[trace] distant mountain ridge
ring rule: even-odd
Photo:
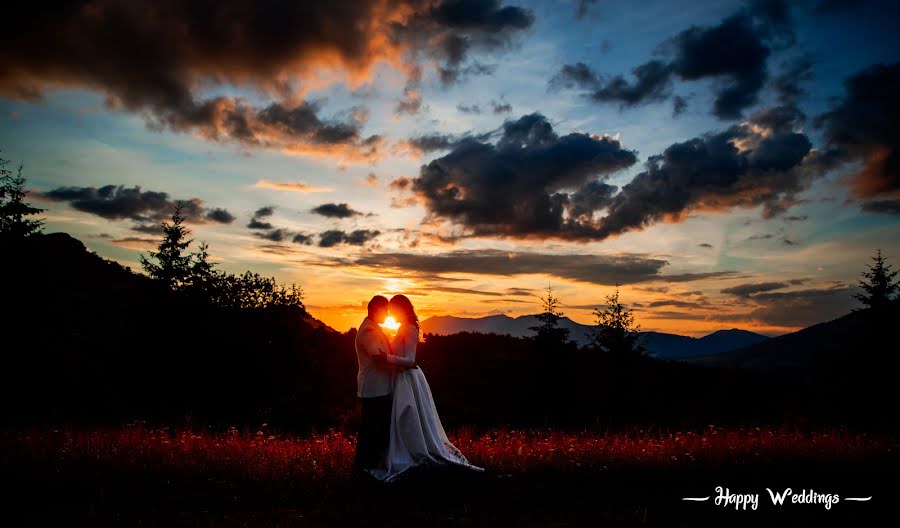
[[[835,319],[813,325],[803,329],[721,354],[712,354],[691,358],[691,362],[702,365],[756,370],[805,371],[816,361],[823,361],[829,358],[856,357],[856,361],[862,361],[863,353],[891,350],[892,346],[887,340],[891,331],[888,321],[895,320],[900,313],[900,298],[890,301],[888,308],[890,314],[880,323],[874,322],[868,310],[857,310]]]
[[[701,338],[696,338],[659,332],[640,332],[640,340],[650,356],[666,359],[681,359],[696,356],[705,356],[718,354],[767,341],[770,337],[740,329],[718,330]],[[526,337],[532,335],[531,327],[539,325],[539,321],[535,315],[520,316],[515,318],[502,314],[476,318],[468,318],[452,316],[434,316],[421,322],[423,333],[446,335],[465,332],[507,334],[517,337]],[[581,346],[589,343],[589,333],[593,327],[576,322],[564,316],[560,321],[560,326],[569,329],[571,339]]]

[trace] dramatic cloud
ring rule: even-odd
[[[678,221],[691,210],[724,211],[732,208],[763,206],[763,217],[770,218],[782,213],[796,202],[795,195],[808,188],[812,181],[823,174],[817,153],[811,151],[811,143],[803,133],[791,131],[800,124],[802,114],[788,109],[775,109],[758,114],[748,122],[733,126],[722,132],[713,133],[669,146],[663,153],[649,157],[645,169],[612,198],[606,215],[593,235],[598,239],[647,226],[659,221]]]
[[[459,141],[458,137],[448,134],[426,134],[410,138],[407,142],[408,146],[422,153],[444,150],[448,150],[455,146]]]
[[[845,80],[846,95],[836,106],[816,119],[815,124],[823,128],[826,143],[835,159],[845,162],[858,161],[863,165],[860,170],[850,175],[849,183],[857,197],[872,198],[882,196],[900,197],[900,102],[897,95],[900,91],[900,63],[873,65]]]
[[[236,218],[225,209],[219,208],[207,210],[199,198],[193,198],[186,200],[172,200],[168,193],[156,191],[143,191],[140,186],[129,188],[122,185],[108,185],[101,187],[61,187],[39,194],[50,201],[65,202],[77,210],[96,215],[109,220],[118,220],[129,219],[139,223],[133,228],[140,232],[157,233],[162,230],[156,224],[171,217],[176,205],[181,205],[181,211],[187,221],[195,223],[212,223],[230,224]]]
[[[636,80],[635,84],[631,85],[621,77],[615,77],[591,94],[594,99],[600,101],[619,101],[627,105],[631,105],[641,102],[664,98],[669,77],[668,66],[658,61],[650,61],[633,69],[632,72]]]
[[[280,242],[291,236],[289,232],[283,229],[273,229],[263,233],[253,233],[256,237],[275,242]]]
[[[410,138],[405,141],[400,143],[400,146],[421,154],[439,151],[444,151],[453,149],[465,140],[486,141],[491,137],[492,133],[487,133],[474,135],[468,134],[459,136],[451,134],[430,133],[424,134]]]
[[[419,61],[436,64],[440,78],[457,79],[486,71],[469,55],[504,50],[513,44],[515,35],[532,26],[534,18],[529,10],[513,6],[501,6],[498,0],[421,2],[409,0],[335,0],[327,2],[255,2],[251,0],[122,2],[115,0],[61,0],[50,8],[39,2],[19,3],[7,10],[6,16],[19,22],[0,34],[0,68],[0,94],[27,100],[38,100],[47,89],[61,87],[89,88],[105,94],[108,106],[142,114],[152,128],[194,133],[208,140],[235,143],[248,148],[267,147],[307,155],[325,155],[352,160],[378,158],[381,137],[362,134],[365,113],[352,108],[345,116],[324,117],[317,102],[303,100],[305,91],[344,79],[354,87],[371,80],[376,64],[388,63],[413,79]],[[205,96],[215,86],[244,86],[274,101],[258,107],[243,97]]]
[[[274,229],[272,223],[264,222],[262,219],[270,216],[274,214],[274,206],[266,206],[256,210],[252,216],[250,221],[246,226],[251,229],[264,230]]]
[[[822,163],[805,135],[796,131],[805,117],[794,108],[780,107],[763,111],[746,122],[668,147],[662,154],[650,156],[645,169],[619,191],[600,178],[636,163],[635,153],[623,149],[617,139],[580,134],[559,137],[545,118],[537,113],[505,123],[496,145],[469,139],[460,141],[450,153],[423,166],[417,178],[396,183],[398,190],[410,189],[428,209],[427,225],[446,221],[459,230],[459,236],[488,236],[522,238],[555,238],[584,241],[600,240],[662,221],[678,222],[690,211],[724,211],[733,208],[763,206],[763,217],[772,218],[798,202],[795,195],[808,188],[812,181],[823,174]]]
[[[256,182],[255,187],[304,193],[310,193],[331,192],[335,190],[332,188],[317,187],[301,182],[273,182],[262,179]]]
[[[900,199],[893,200],[873,200],[862,203],[861,207],[863,211],[877,213],[900,214]]]
[[[291,241],[296,244],[306,245],[310,245],[312,243],[313,237],[309,235],[301,233],[295,233]]]
[[[348,233],[341,230],[330,230],[322,232],[319,239],[319,246],[327,248],[342,244],[361,246],[381,234],[379,230],[358,229]]]
[[[825,321],[831,320],[849,313],[857,303],[852,296],[858,290],[841,284],[830,288],[812,289],[781,292],[760,293],[752,296],[750,300],[758,306],[745,319],[756,320],[768,325],[792,327],[804,327]]]
[[[458,273],[503,276],[513,276],[526,274],[549,275],[571,280],[602,285],[629,284],[657,281],[684,282],[730,276],[732,271],[663,275],[659,271],[668,264],[666,260],[631,254],[608,255],[576,254],[561,255],[525,252],[512,252],[488,249],[450,251],[435,255],[426,255],[407,253],[367,253],[355,259],[339,263],[403,272],[431,275],[446,273]],[[509,295],[532,295],[526,290],[516,290]]]
[[[620,75],[604,80],[587,65],[581,62],[571,65],[564,65],[559,72],[550,81],[551,87],[582,88],[590,90],[588,96],[592,99],[599,102],[619,102],[624,106],[633,106],[639,104],[666,99],[670,95],[671,79],[671,71],[669,65],[661,61],[655,60],[638,66],[631,71],[636,81],[631,83]]]
[[[318,102],[303,102],[298,105],[287,105],[280,103],[272,103],[261,109],[254,108],[248,101],[223,96],[176,111],[155,111],[150,124],[152,128],[166,128],[181,132],[193,132],[208,140],[220,142],[233,141],[247,147],[276,148],[295,154],[332,156],[348,160],[365,160],[379,157],[383,139],[377,135],[363,137],[361,133],[362,122],[354,120],[322,119]]]
[[[131,227],[131,230],[142,233],[156,235],[164,235],[164,230],[163,226],[159,223],[155,223],[153,224],[136,224]]]
[[[438,69],[439,76],[443,86],[448,87],[463,81],[473,76],[483,76],[492,75],[496,70],[496,66],[485,64],[478,62],[474,62],[466,67],[442,68]]]
[[[406,295],[426,294],[430,292],[439,292],[455,294],[470,295],[480,295],[492,297],[503,297],[502,293],[462,288],[438,286],[430,286],[426,287],[422,287],[415,290],[405,291]],[[515,300],[511,300],[511,302],[518,302]]]
[[[228,224],[232,223],[236,219],[233,215],[225,209],[221,208],[215,208],[207,212],[206,217],[208,220],[219,223]]]
[[[264,240],[279,243],[290,239],[293,243],[303,245],[308,245],[312,244],[313,236],[303,233],[298,233],[282,228],[267,228],[269,231],[254,233],[254,236]],[[267,246],[273,252],[278,252],[281,246]],[[286,254],[283,247],[281,247],[282,252]]]
[[[315,235],[301,232],[297,232],[284,228],[277,228],[265,219],[274,214],[274,206],[266,206],[255,211],[247,227],[254,230],[263,231],[254,233],[256,237],[273,242],[280,242],[289,240],[293,243],[303,245],[309,245],[313,243]],[[341,230],[327,230],[318,234],[319,247],[331,247],[341,244],[361,246],[381,234],[379,230],[359,229],[348,233]],[[354,211],[345,204],[324,204],[312,210],[325,216],[338,217],[342,218],[346,215],[352,216],[360,213]]]
[[[733,119],[741,117],[744,110],[757,102],[759,93],[768,79],[767,62],[772,51],[791,45],[794,38],[790,25],[788,7],[782,0],[766,0],[755,2],[712,27],[692,26],[661,44],[660,49],[671,56],[670,60],[651,60],[632,69],[633,81],[619,75],[606,78],[599,75],[584,63],[566,64],[550,82],[551,88],[577,88],[585,90],[588,97],[599,102],[617,102],[626,107],[667,99],[671,94],[671,85],[673,76],[688,81],[710,78],[717,80],[713,113],[721,119]],[[799,65],[779,78],[779,89],[791,93],[798,91],[798,83],[806,78],[808,72]],[[674,112],[677,116],[684,108],[684,99],[675,101]]]
[[[590,238],[597,228],[592,212],[609,200],[614,188],[598,180],[602,177],[634,164],[637,158],[634,152],[623,149],[617,139],[578,133],[558,136],[546,118],[539,114],[530,114],[504,123],[500,137],[495,144],[468,138],[459,141],[450,153],[423,166],[418,177],[411,180],[409,187],[425,204],[432,218],[446,219],[468,229],[473,236],[554,237],[574,239]]]
[[[789,284],[778,282],[766,282],[762,283],[754,283],[742,284],[721,290],[721,292],[734,295],[740,297],[749,297],[758,293],[787,288]]]
[[[468,56],[473,52],[490,52],[507,49],[513,44],[513,37],[534,24],[534,15],[530,10],[514,6],[501,6],[499,0],[444,0],[434,5],[428,6],[426,11],[414,13],[397,32],[401,41],[412,43],[412,49],[425,50],[438,61],[438,73],[443,83],[452,84],[469,75],[483,75],[491,72],[491,67],[477,61],[467,62]]]
[[[312,209],[310,212],[331,218],[347,218],[355,216],[362,215],[363,213],[354,210],[345,203],[335,204],[337,203],[325,203]]]

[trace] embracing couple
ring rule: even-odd
[[[380,481],[391,481],[410,468],[423,465],[453,465],[479,471],[484,470],[469,463],[465,456],[448,440],[435,407],[430,388],[422,371],[415,362],[416,348],[419,341],[419,323],[412,304],[406,296],[396,294],[389,302],[384,296],[374,296],[368,305],[368,314],[358,329],[355,344],[359,368],[357,378],[357,395],[361,402],[361,418],[353,470],[356,477],[373,477]],[[388,340],[381,327],[390,314],[400,325],[394,340]]]

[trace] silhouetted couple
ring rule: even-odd
[[[448,439],[435,408],[430,388],[423,373],[415,363],[416,349],[419,339],[419,323],[412,304],[406,296],[396,295],[389,301],[383,296],[374,296],[368,305],[368,314],[358,329],[355,344],[359,368],[357,378],[357,395],[361,402],[361,419],[354,468],[355,476],[368,475],[380,481],[391,481],[408,469],[423,465],[455,465],[479,471],[484,469],[472,465]],[[390,341],[380,326],[390,314],[400,325],[395,337]]]

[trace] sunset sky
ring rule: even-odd
[[[158,225],[178,199],[187,202],[193,238],[208,241],[213,258],[228,272],[251,270],[302,286],[310,313],[341,331],[359,324],[371,295],[407,293],[422,316],[526,315],[540,310],[537,295],[551,283],[571,319],[587,324],[616,283],[642,328],[696,336],[734,326],[774,336],[842,315],[855,308],[856,281],[877,248],[900,267],[900,34],[897,2],[823,0],[802,2],[676,1],[475,1],[335,0],[317,3],[229,0],[217,2],[98,0],[27,4],[9,9],[0,42],[0,156],[24,165],[33,203],[46,209],[46,230],[70,232],[99,254],[139,270],[138,256],[158,243]]]

